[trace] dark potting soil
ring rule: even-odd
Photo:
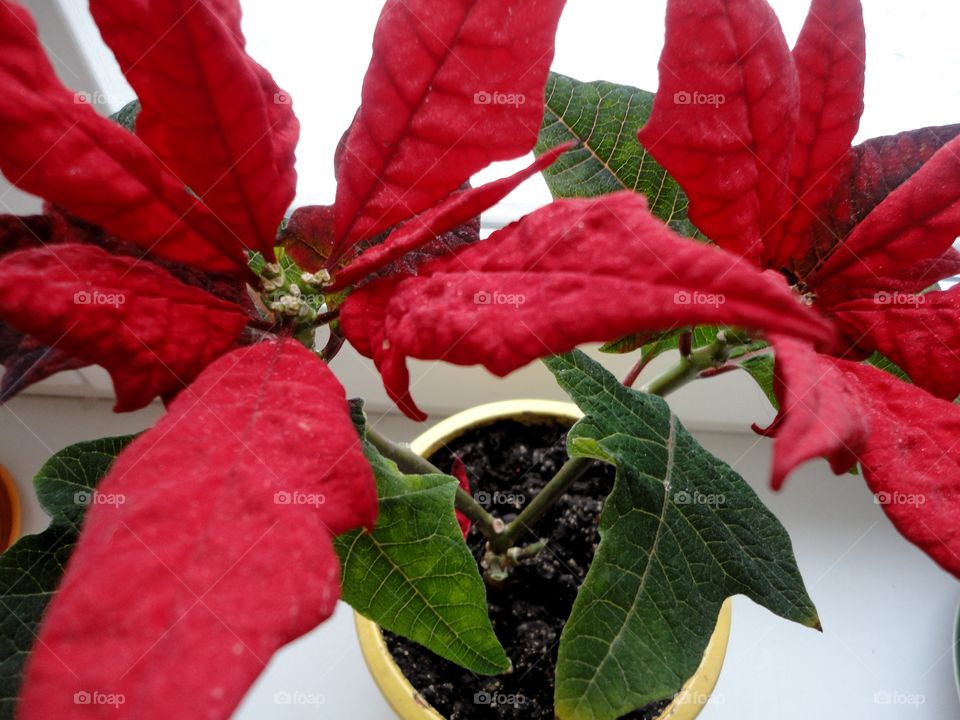
[[[548,548],[514,569],[504,586],[486,588],[493,627],[513,664],[512,673],[494,677],[479,676],[441,658],[421,646],[392,633],[384,632],[388,648],[402,671],[426,701],[449,720],[553,720],[554,675],[560,634],[599,542],[598,526],[603,500],[613,487],[613,467],[597,462],[536,526],[537,536],[548,540]],[[456,454],[465,462],[474,497],[507,523],[532,499],[567,459],[565,444],[566,427],[559,424],[523,424],[513,421],[502,421],[468,432],[431,456],[431,462],[449,473]],[[630,720],[652,720],[670,703],[665,700],[624,716]],[[473,528],[466,539],[479,564],[485,545],[483,536]],[[530,533],[523,543],[535,542],[537,537]]]

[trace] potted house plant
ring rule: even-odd
[[[512,664],[489,618],[499,594],[565,542],[540,530],[570,498],[592,499],[599,543],[588,551],[560,637],[542,652],[556,666],[552,705],[537,712],[566,719],[626,717],[674,697],[698,671],[727,597],[743,593],[787,619],[815,628],[820,624],[782,527],[737,473],[699,446],[660,397],[694,380],[737,369],[750,371],[776,405],[774,484],[805,460],[826,456],[837,473],[857,466],[901,532],[950,572],[960,571],[956,516],[957,355],[936,350],[956,333],[956,293],[927,289],[960,267],[952,245],[959,228],[957,128],[925,129],[851,148],[862,106],[863,23],[856,0],[817,0],[792,54],[764,0],[670,1],[659,94],[548,75],[562,2],[389,0],[380,16],[360,109],[336,152],[337,202],[286,213],[294,195],[297,122],[290,97],[246,54],[237,1],[91,2],[92,13],[139,100],[111,123],[56,80],[28,13],[11,0],[0,0],[0,79],[8,101],[0,112],[0,171],[18,186],[48,200],[42,216],[2,218],[0,284],[5,396],[55,370],[99,363],[113,378],[119,412],[162,398],[168,410],[154,428],[135,438],[112,438],[69,448],[54,456],[34,481],[52,525],[0,555],[4,601],[17,607],[3,622],[9,684],[4,710],[21,718],[227,718],[274,651],[327,619],[340,596],[381,627],[476,675],[508,676]],[[375,361],[391,398],[410,418],[425,419],[410,394],[407,357],[482,366],[501,376],[541,357],[584,417],[540,439],[542,487],[508,511],[479,501],[490,478],[451,456],[430,463],[367,424],[360,402],[349,402],[328,363],[346,341]],[[543,171],[558,199],[482,241],[476,218],[526,178]],[[594,341],[641,357],[622,383],[576,347]],[[484,166],[534,149],[538,158],[527,170],[477,188],[467,183]],[[533,716],[513,702],[456,698],[452,716]],[[677,349],[677,364],[633,389],[650,360],[666,349]],[[599,498],[578,491],[607,479]],[[594,133],[586,110],[614,134]]]

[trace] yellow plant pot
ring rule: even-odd
[[[12,478],[5,468],[0,465],[0,551],[7,549],[19,538],[21,531],[21,510],[18,491]]]
[[[478,406],[460,413],[440,422],[416,438],[411,444],[412,451],[428,459],[443,446],[470,430],[502,420],[513,420],[525,423],[576,422],[583,414],[571,403],[537,400],[512,400]],[[379,625],[357,613],[353,613],[364,659],[376,683],[389,704],[401,720],[445,720],[442,716],[424,700],[403,674],[391,656]],[[716,628],[709,642],[700,665],[668,707],[661,714],[657,720],[691,720],[699,715],[716,685],[725,656],[731,625],[731,607],[728,599],[721,608]]]

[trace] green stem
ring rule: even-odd
[[[491,541],[491,550],[496,553],[505,553],[521,537],[530,530],[588,469],[593,459],[578,457],[569,459],[556,474],[507,527]],[[704,370],[721,367],[728,359],[731,342],[738,345],[740,340],[729,341],[725,332],[721,331],[716,340],[709,345],[682,355],[677,363],[645,386],[641,391],[663,397],[677,390],[696,378]]]
[[[395,443],[379,433],[371,427],[366,426],[366,437],[383,456],[393,460],[401,471],[407,474],[446,474],[406,446]],[[503,527],[502,521],[497,520],[489,513],[468,493],[458,486],[455,498],[455,507],[473,522],[479,531],[491,541],[499,535],[498,530]]]

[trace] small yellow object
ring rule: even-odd
[[[21,509],[18,491],[12,478],[5,468],[0,465],[0,551],[6,550],[19,538],[21,531]]]
[[[428,458],[443,446],[472,429],[508,419],[531,424],[561,421],[572,424],[583,415],[573,403],[538,400],[511,400],[477,406],[443,420],[416,438],[410,445],[411,449],[422,457]],[[379,626],[358,613],[354,613],[361,650],[368,668],[385,699],[401,720],[446,720],[424,700],[404,675],[391,656]],[[721,607],[716,627],[697,670],[687,681],[671,703],[659,716],[657,720],[694,720],[706,704],[718,680],[725,656],[731,627],[731,602],[729,598]]]

